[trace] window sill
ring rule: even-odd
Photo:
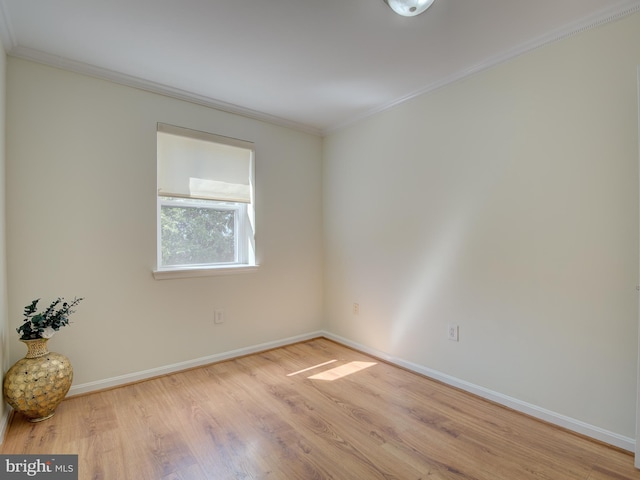
[[[259,267],[258,265],[235,265],[231,266],[203,268],[200,267],[154,270],[153,275],[156,280],[161,280],[183,278],[201,277],[212,276],[233,275],[238,274],[253,273],[257,271]]]

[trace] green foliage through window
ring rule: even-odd
[[[168,266],[225,263],[231,263],[236,261],[235,248],[235,210],[200,207],[174,206],[161,205],[161,213],[162,265]]]

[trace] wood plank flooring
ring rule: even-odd
[[[0,453],[79,454],[79,478],[99,480],[300,479],[371,480],[378,479],[417,480],[524,480],[528,479],[589,480],[640,479],[630,454],[592,441],[383,362],[323,338],[106,391],[69,398],[62,403],[53,419],[33,425],[15,414]]]

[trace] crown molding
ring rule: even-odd
[[[519,45],[501,54],[489,57],[474,66],[461,70],[399,98],[368,110],[343,122],[322,129],[236,105],[213,98],[115,71],[76,61],[19,45],[6,10],[3,0],[0,0],[0,39],[8,55],[98,78],[104,79],[119,84],[159,94],[234,114],[318,136],[323,136],[418,97],[494,67],[527,53],[586,31],[617,20],[640,11],[640,0],[629,0],[616,7],[603,10],[595,14],[572,23],[545,35]]]
[[[366,111],[361,114],[341,123],[323,130],[323,135],[339,130],[379,113],[390,109],[408,101],[499,65],[530,52],[600,26],[617,20],[640,11],[640,0],[630,0],[614,8],[609,8],[575,22],[568,24],[561,28],[530,41],[519,45],[501,54],[489,57],[476,65],[459,71],[395,100]]]
[[[229,113],[234,114],[318,136],[322,133],[320,129],[310,126],[261,112],[229,103],[170,86],[82,62],[71,60],[67,58],[50,54],[34,49],[18,45],[6,50],[9,55],[69,71],[110,81],[114,83],[123,85],[189,102]]]

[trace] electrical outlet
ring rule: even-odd
[[[359,303],[354,303],[353,306],[353,314],[355,315],[359,315],[359,311],[360,307],[359,308]]]
[[[456,343],[459,339],[459,329],[458,325],[449,324],[448,327],[448,339],[452,341],[456,341]]]
[[[224,323],[225,320],[224,315],[224,310],[220,309],[216,309],[214,312],[214,323],[216,324],[220,324]]]

